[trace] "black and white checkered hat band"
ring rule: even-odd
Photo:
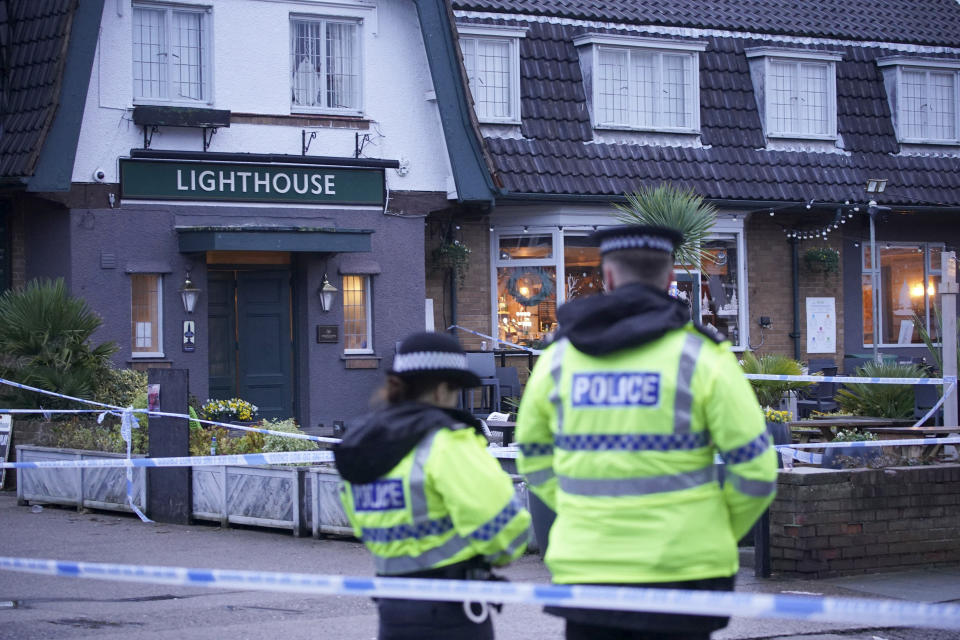
[[[602,240],[600,246],[601,253],[606,253],[612,251],[631,249],[650,249],[664,251],[670,253],[674,252],[674,247],[671,241],[662,237],[646,235],[622,235]]]
[[[448,352],[411,352],[413,353],[397,354],[394,359],[393,370],[398,373],[413,371],[442,370],[454,369],[468,371],[466,355]]]

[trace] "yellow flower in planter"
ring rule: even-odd
[[[208,400],[201,408],[201,412],[206,419],[218,421],[250,421],[255,419],[258,410],[257,406],[244,400],[237,398],[233,398],[226,400]]]
[[[791,421],[792,417],[791,413],[787,411],[774,410],[769,408],[765,408],[765,418],[767,422],[784,423]]]

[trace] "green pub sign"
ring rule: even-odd
[[[188,162],[157,160],[120,159],[121,196],[126,199],[228,201],[245,202],[264,202],[302,204],[327,204],[384,206],[385,183],[384,170],[379,168],[353,168],[304,165],[258,164],[210,162]]]

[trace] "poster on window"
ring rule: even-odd
[[[807,297],[806,302],[807,334],[807,353],[836,353],[836,322],[835,297]]]

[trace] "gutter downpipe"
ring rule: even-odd
[[[793,303],[793,328],[790,336],[794,342],[794,359],[799,361],[801,357],[801,352],[800,309],[799,272],[799,239],[794,237],[790,238],[791,250],[792,283]]]

